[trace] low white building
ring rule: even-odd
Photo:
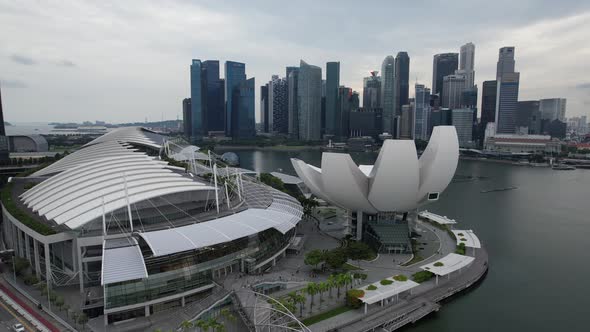
[[[495,134],[495,123],[488,123],[485,133],[484,146],[485,151],[508,153],[559,153],[561,149],[561,145],[559,140],[553,139],[548,135],[536,135],[514,134]]]

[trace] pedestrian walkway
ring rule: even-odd
[[[43,317],[33,309],[29,307],[26,303],[17,296],[7,287],[3,284],[0,284],[0,297],[20,314],[36,328],[44,332],[58,332],[61,330],[55,326]]]

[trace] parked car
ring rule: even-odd
[[[19,323],[12,325],[12,330],[15,332],[24,332],[26,331],[23,325]]]

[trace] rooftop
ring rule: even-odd
[[[481,248],[481,244],[479,239],[478,238],[472,230],[452,230],[455,236],[457,241],[457,245],[461,244],[459,243],[464,243],[466,247],[477,248]]]
[[[451,273],[461,269],[469,265],[474,261],[474,257],[467,256],[451,253],[435,262],[421,266],[420,267],[422,270],[429,271],[439,276],[444,276]]]

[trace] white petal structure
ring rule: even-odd
[[[348,154],[332,153],[323,153],[321,169],[297,159],[290,159],[297,174],[315,195],[333,204],[347,209],[369,213],[392,211],[406,212],[430,201],[438,199],[440,193],[445,190],[452,179],[458,163],[459,149],[457,133],[454,126],[436,126],[433,131],[429,144],[419,160],[414,142],[410,140],[386,140],[374,165],[356,165]]]

